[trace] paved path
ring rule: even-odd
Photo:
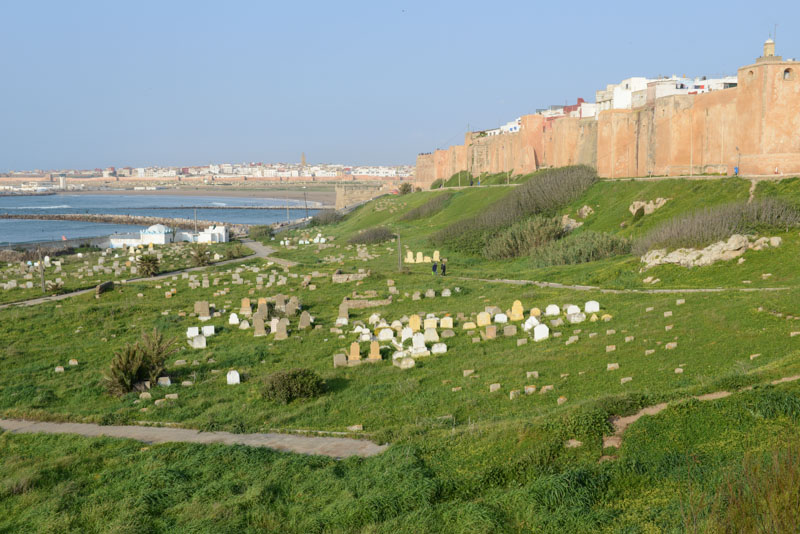
[[[388,448],[388,445],[378,445],[370,441],[347,438],[303,436],[271,433],[237,434],[226,432],[202,432],[192,429],[134,426],[103,426],[95,424],[40,422],[0,419],[0,429],[16,433],[76,434],[87,437],[98,437],[102,436],[135,440],[147,443],[161,443],[176,442],[206,444],[242,445],[253,447],[263,447],[285,452],[343,458],[354,456],[367,457],[379,454]]]
[[[566,289],[580,291],[597,291],[609,294],[662,294],[685,293],[716,293],[728,291],[753,292],[766,292],[785,291],[793,289],[792,287],[741,288],[678,288],[670,289],[666,288],[658,289],[607,289],[596,286],[580,285],[572,285],[550,282],[545,282],[529,280],[509,279],[489,279],[469,277],[452,277],[459,280],[484,282],[485,283],[499,283],[513,285],[534,285],[538,287],[546,288]]]
[[[620,448],[622,441],[622,437],[626,429],[632,424],[645,415],[656,415],[668,407],[669,403],[661,403],[643,408],[633,415],[622,417],[614,417],[611,421],[614,428],[614,433],[610,436],[603,436],[603,447],[611,447]],[[725,391],[719,391],[692,397],[702,402],[720,399],[730,396],[733,392]],[[795,375],[791,376],[785,377],[769,382],[773,385],[800,380],[800,375]],[[741,389],[740,391],[747,391],[752,389],[752,386]],[[603,457],[604,461],[613,457]]]
[[[244,237],[241,241],[244,245],[253,250],[253,254],[239,258],[217,262],[211,264],[207,266],[193,267],[159,274],[152,277],[140,278],[133,278],[122,281],[122,283],[128,283],[152,281],[156,281],[187,272],[194,272],[202,270],[208,267],[217,267],[241,262],[258,257],[268,260],[285,267],[292,267],[296,265],[296,262],[269,256],[276,251],[273,248]],[[11,307],[18,306],[31,306],[49,302],[58,301],[80,295],[92,293],[95,291],[95,287],[61,294],[39,297],[32,299],[4,304],[0,305],[0,310]]]

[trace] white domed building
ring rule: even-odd
[[[158,245],[162,245],[174,242],[174,233],[172,229],[162,224],[155,224],[140,232],[140,244],[147,245],[151,244]]]

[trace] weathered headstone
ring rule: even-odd
[[[524,309],[520,300],[515,300],[512,305],[510,317],[509,317],[511,321],[522,321],[524,318]]]
[[[372,341],[370,344],[370,350],[368,356],[368,360],[381,360],[380,348],[380,344],[376,341]]]
[[[312,319],[308,311],[304,311],[301,313],[298,325],[298,329],[303,330],[310,328]]]
[[[348,357],[348,362],[353,361],[361,361],[360,348],[359,343],[353,342],[350,346]]]
[[[275,330],[275,335],[274,340],[284,340],[288,338],[288,334],[287,330],[289,325],[289,321],[285,318],[281,318],[278,322],[276,332]]]
[[[491,317],[489,313],[484,311],[477,314],[477,326],[480,327],[487,326],[491,324]]]
[[[250,299],[245,297],[241,299],[240,311],[239,314],[246,317],[250,317],[252,313],[251,304]]]
[[[229,370],[226,376],[227,385],[233,385],[240,384],[240,376],[237,370]]]
[[[534,338],[536,342],[548,339],[549,335],[549,327],[543,324],[539,324],[533,328]]]
[[[417,332],[420,330],[421,326],[421,320],[419,316],[420,315],[415,314],[410,316],[408,325],[410,329],[411,327],[412,332]]]
[[[264,322],[264,318],[260,315],[256,314],[253,319],[254,333],[254,337],[263,337],[267,335]]]
[[[494,339],[496,338],[497,332],[497,327],[494,325],[488,325],[486,326],[485,335],[485,339],[489,340]]]

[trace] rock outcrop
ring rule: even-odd
[[[665,249],[658,249],[649,251],[640,258],[645,265],[644,270],[658,265],[671,264],[687,267],[707,266],[719,261],[727,261],[741,256],[748,250],[762,250],[766,248],[780,246],[782,239],[778,237],[769,238],[765,237],[757,238],[738,234],[734,234],[726,241],[719,241],[702,249],[682,248],[669,252]]]
[[[664,206],[669,199],[667,198],[662,198],[658,197],[654,202],[653,200],[647,201],[635,201],[629,206],[629,210],[632,215],[635,215],[640,208],[644,208],[644,214],[647,215],[652,214],[656,210]]]

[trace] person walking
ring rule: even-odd
[[[434,262],[432,262],[432,271],[433,275],[436,275],[437,273],[437,264],[434,260]]]
[[[446,264],[444,259],[442,259],[440,267],[441,276],[446,276]]]

